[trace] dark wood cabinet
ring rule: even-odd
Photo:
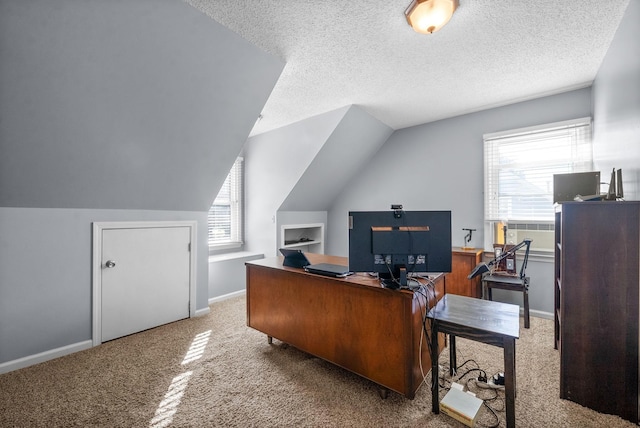
[[[481,276],[478,276],[470,281],[467,277],[474,267],[482,261],[482,254],[484,252],[480,249],[464,249],[460,247],[452,247],[452,272],[446,274],[446,293],[461,295],[476,298],[482,298],[481,283]]]
[[[639,342],[640,232],[640,202],[569,202],[558,206],[556,211],[555,274],[555,347],[560,350],[560,397],[604,413],[615,414],[637,423],[640,396],[638,392]]]

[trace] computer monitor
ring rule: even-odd
[[[561,174],[553,174],[553,185],[554,203],[559,203],[567,201],[574,201],[579,196],[581,200],[597,199],[601,199],[600,190],[600,171],[585,172]]]
[[[355,272],[373,272],[378,273],[385,286],[390,288],[407,287],[407,276],[417,272],[451,272],[451,211],[405,211],[400,208],[387,211],[349,211],[349,270]]]
[[[622,173],[622,169],[618,169],[616,172],[616,186],[617,192],[616,190],[616,195],[618,199],[624,199],[623,184]]]
[[[622,179],[622,170],[613,168],[611,175],[608,191],[606,199],[609,200],[614,200],[623,199],[624,197]]]

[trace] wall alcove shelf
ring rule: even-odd
[[[324,223],[312,223],[310,224],[290,224],[281,226],[281,231],[280,248],[296,248],[306,252],[324,254]]]

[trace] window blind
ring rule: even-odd
[[[242,220],[243,179],[243,158],[239,157],[236,160],[218,193],[208,213],[208,237],[210,246],[235,243],[242,244]]]
[[[496,221],[550,222],[554,219],[553,196],[553,174],[591,171],[593,167],[593,160],[591,138],[591,122],[590,117],[547,125],[484,135],[485,221]]]

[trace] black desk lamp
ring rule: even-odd
[[[528,258],[530,247],[531,239],[525,238],[523,241],[508,250],[503,252],[498,256],[488,263],[483,262],[476,265],[467,278],[470,279],[489,271],[490,267],[498,263],[504,259],[511,255],[515,255],[517,251],[526,245],[526,250],[524,258],[523,264],[520,270],[520,278],[524,275]]]

